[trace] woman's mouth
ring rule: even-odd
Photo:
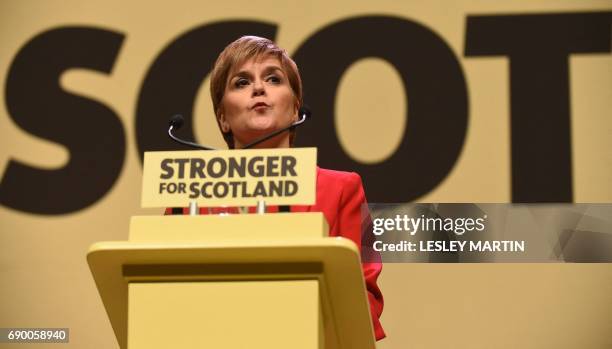
[[[251,109],[256,110],[264,110],[270,106],[264,102],[257,102],[259,103],[255,103],[251,108]]]

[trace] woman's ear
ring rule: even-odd
[[[293,122],[299,121],[300,115],[298,115],[300,106],[299,107],[299,103],[296,99],[296,103],[294,105]]]
[[[220,127],[223,133],[227,133],[231,131],[231,130],[230,126],[225,117],[225,114],[222,112],[224,111],[220,111],[218,115],[218,119]]]

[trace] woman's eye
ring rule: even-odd
[[[247,79],[243,78],[239,78],[234,82],[234,86],[238,88],[244,87],[245,86],[249,84],[249,81]]]
[[[281,78],[275,75],[272,75],[267,78],[267,81],[272,83],[277,84],[281,82]]]

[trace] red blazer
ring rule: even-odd
[[[362,205],[367,204],[360,176],[355,173],[329,170],[317,168],[316,204],[311,206],[301,206],[297,205],[291,206],[291,212],[322,212],[327,220],[330,229],[329,236],[340,236],[351,239],[361,249],[361,213]],[[382,263],[362,263],[363,270],[369,302],[371,315],[376,339],[380,340],[386,336],[379,320],[383,309],[383,296],[376,282],[382,268]],[[278,212],[278,206],[268,206],[268,212]],[[201,208],[200,213],[207,214],[207,208]],[[166,214],[171,214],[172,210],[170,208],[166,210]],[[185,208],[182,213],[187,214],[189,210]],[[221,210],[215,209],[213,213],[221,212]],[[371,217],[365,217],[368,221]]]

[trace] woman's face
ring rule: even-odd
[[[262,136],[281,128],[288,126],[297,119],[297,104],[287,76],[282,67],[278,58],[271,56],[264,56],[247,60],[243,65],[235,68],[230,73],[220,108],[219,119],[223,132],[231,131],[234,138],[235,148],[240,148]],[[289,147],[289,131],[283,133],[257,146],[263,148],[272,148]]]

